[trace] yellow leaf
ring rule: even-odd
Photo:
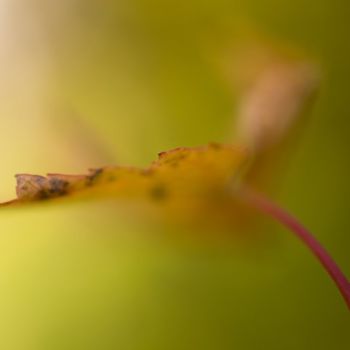
[[[22,174],[16,175],[17,181],[17,199],[3,204],[12,205],[49,200],[60,197],[79,198],[114,198],[129,206],[140,207],[148,212],[161,211],[163,216],[178,217],[196,221],[200,218],[204,219],[208,215],[213,219],[225,220],[226,219],[233,220],[232,209],[235,204],[232,195],[232,187],[240,178],[250,159],[246,150],[240,147],[212,143],[206,146],[190,148],[178,148],[165,152],[160,153],[158,159],[145,169],[132,167],[113,166],[92,170],[86,175],[73,175],[49,174],[45,177],[37,175]]]

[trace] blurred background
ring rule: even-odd
[[[234,60],[236,43],[251,37],[261,37],[300,49],[319,64],[322,74],[320,92],[292,151],[288,152],[289,161],[278,187],[272,195],[311,229],[350,276],[349,183],[350,168],[348,159],[350,123],[348,107],[350,74],[349,5],[346,0],[290,1],[264,0],[229,1],[169,0],[63,0],[59,1],[29,0],[0,0],[0,96],[1,202],[15,197],[14,174],[22,172],[40,174],[49,172],[85,173],[87,168],[113,164],[145,166],[153,160],[158,152],[179,146],[197,146],[211,141],[232,142],[237,100],[225,71],[223,61]],[[311,255],[289,234],[274,224],[264,225],[259,229],[266,238],[244,250],[233,244],[186,243],[153,237],[154,231],[166,237],[188,228],[153,225],[119,214],[110,202],[72,203],[3,210],[0,214],[0,343],[4,349],[190,349],[342,349],[349,345],[349,315],[336,289]]]

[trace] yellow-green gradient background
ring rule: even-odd
[[[350,128],[349,109],[350,51],[349,26],[350,8],[347,0],[248,0],[244,1],[78,0],[72,1],[0,0],[0,97],[1,201],[15,197],[13,174],[23,172],[42,174],[48,172],[81,173],[87,168],[112,163],[144,165],[154,159],[157,152],[178,146],[189,146],[230,140],[236,102],[220,65],[220,59],[242,35],[269,37],[299,48],[319,62],[323,75],[320,94],[293,151],[278,190],[273,195],[308,226],[350,276],[349,165]],[[259,241],[248,248],[230,241],[201,242],[197,231],[195,240],[182,238],[194,234],[185,228],[143,223],[132,213],[120,213],[115,203],[103,202],[55,204],[0,210],[0,348],[8,350],[100,349],[138,349],[245,350],[346,349],[350,344],[350,318],[339,293],[311,254],[291,235],[273,223],[260,227]]]

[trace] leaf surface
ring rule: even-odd
[[[189,148],[178,148],[160,153],[157,160],[152,163],[148,168],[141,168],[121,166],[110,166],[92,170],[86,175],[75,175],[49,174],[45,177],[37,175],[22,174],[16,175],[17,183],[17,199],[3,204],[13,206],[45,201],[49,201],[63,197],[70,198],[90,199],[97,198],[114,198],[127,205],[142,206],[164,211],[172,216],[180,215],[193,218],[203,217],[207,213],[222,216],[232,216],[232,207],[234,203],[232,196],[232,187],[241,177],[249,162],[250,157],[245,149],[237,146],[217,144],[213,143],[205,146]]]

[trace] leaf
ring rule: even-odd
[[[160,153],[158,159],[145,169],[132,167],[114,166],[91,170],[88,175],[75,175],[49,174],[45,177],[37,175],[22,174],[16,175],[17,183],[17,199],[2,205],[14,205],[52,200],[62,197],[73,198],[99,198],[107,197],[121,200],[126,203],[132,203],[163,210],[173,216],[179,214],[183,217],[195,218],[197,214],[203,217],[206,212],[223,216],[232,217],[232,210],[233,202],[231,189],[235,182],[239,180],[248,163],[250,158],[247,151],[240,147],[212,143],[206,146],[190,148],[178,148],[165,152]]]

